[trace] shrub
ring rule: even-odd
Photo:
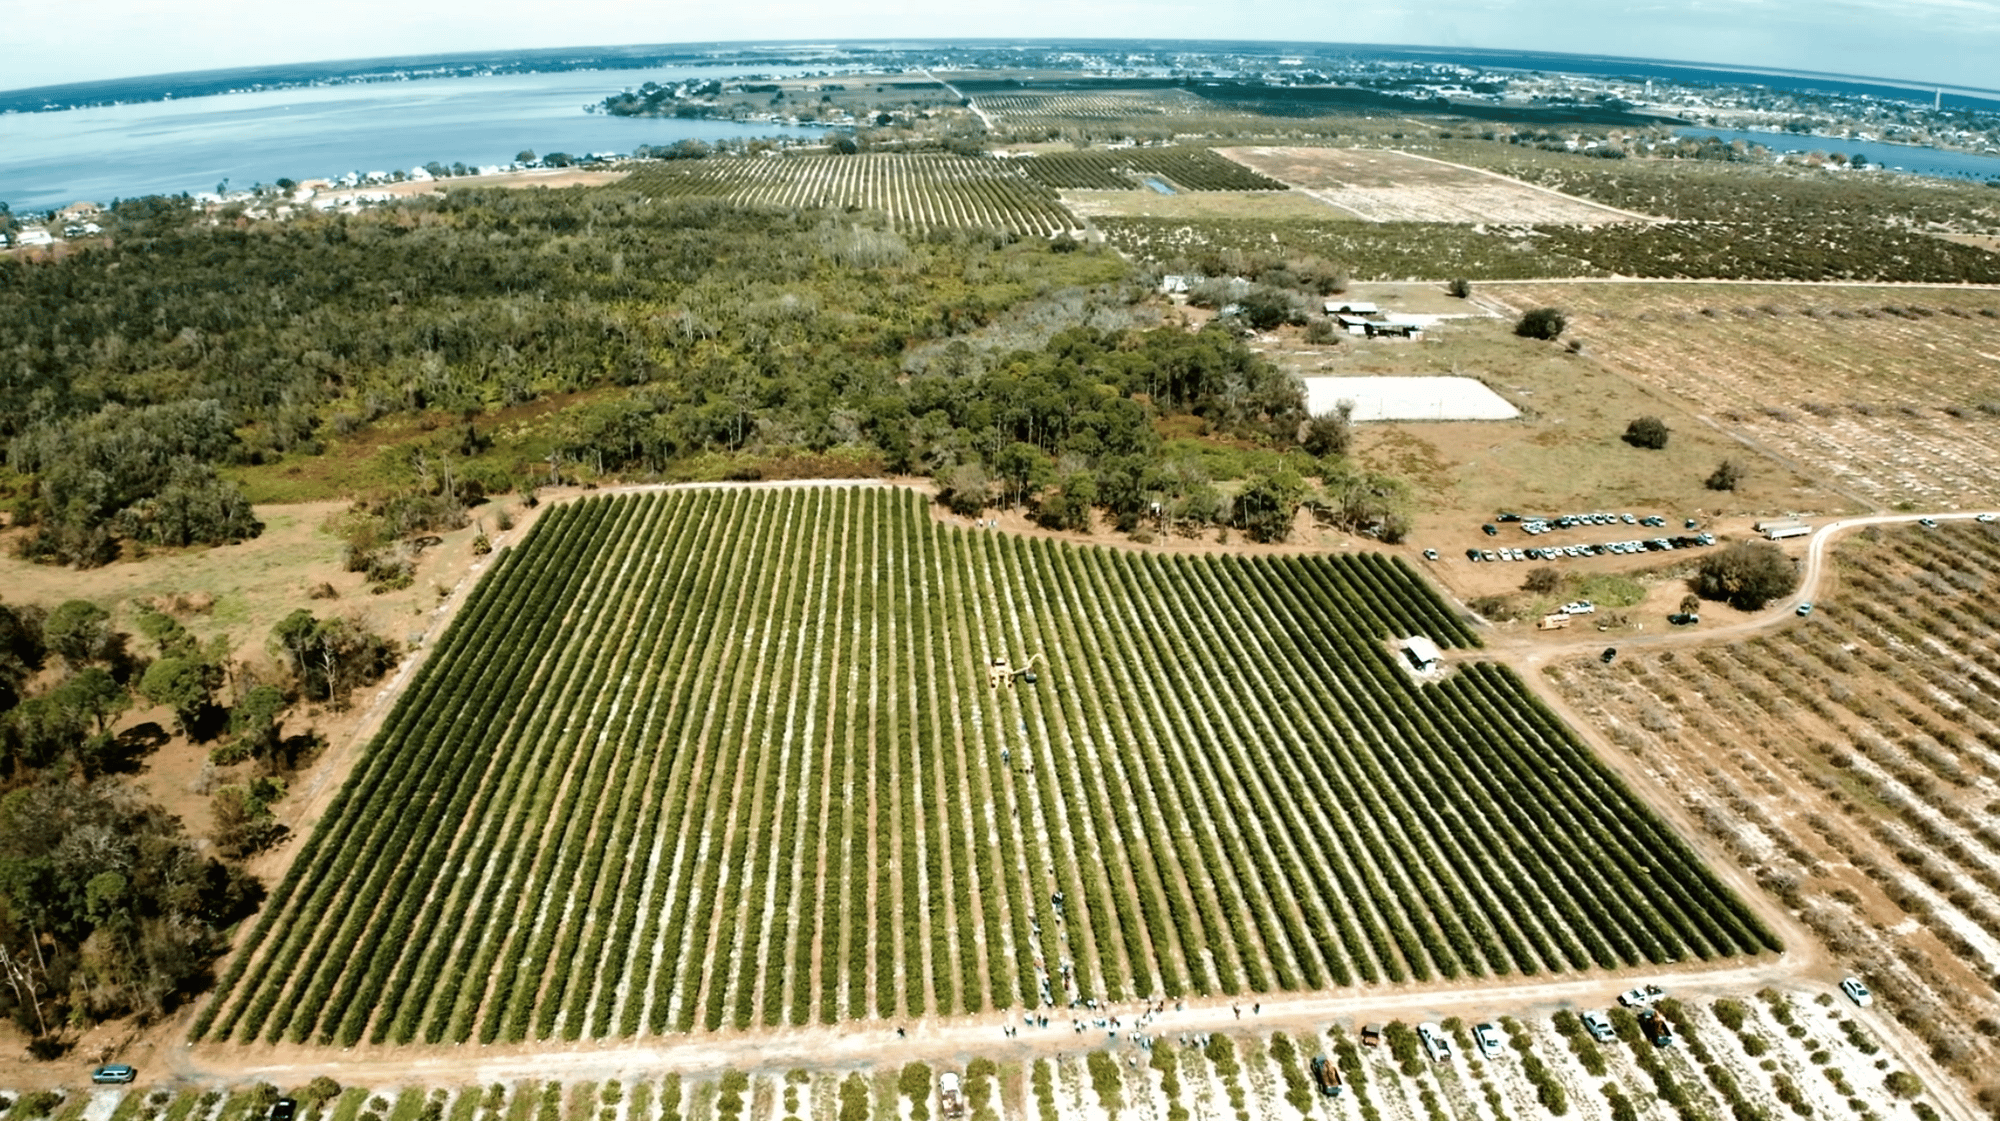
[[[1725,458],[1703,483],[1708,490],[1734,492],[1743,480],[1745,472],[1743,465],[1738,460]]]
[[[868,1121],[870,1114],[870,1097],[868,1084],[859,1073],[850,1073],[841,1084],[839,1092],[839,1121]]]
[[[1628,425],[1622,438],[1628,444],[1634,447],[1652,450],[1660,450],[1666,446],[1671,432],[1659,417],[1645,416],[1632,420]]]
[[[1086,1061],[1092,1085],[1100,1104],[1108,1116],[1115,1118],[1122,1103],[1122,1079],[1117,1060],[1104,1051],[1093,1051],[1088,1054]]]
[[[1551,565],[1542,565],[1528,572],[1522,586],[1524,590],[1532,594],[1543,595],[1553,594],[1561,588],[1563,581],[1561,573]]]
[[[929,1115],[928,1106],[932,1077],[930,1068],[922,1062],[911,1062],[902,1067],[897,1084],[899,1092],[911,1101],[909,1115],[912,1121],[926,1121]]]
[[[1341,401],[1334,410],[1311,418],[1306,424],[1304,434],[1300,442],[1304,451],[1316,458],[1346,456],[1351,445],[1353,434],[1351,418],[1353,407],[1352,401]]]
[[[1724,601],[1743,610],[1757,610],[1770,601],[1789,595],[1798,585],[1798,576],[1794,563],[1777,546],[1764,542],[1737,542],[1703,559],[1692,579],[1693,590],[1703,598]]]
[[[1887,1089],[1897,1097],[1907,1099],[1914,1098],[1924,1092],[1921,1080],[1912,1073],[1899,1070],[1888,1075],[1884,1084]]]
[[[64,1096],[61,1092],[44,1090],[23,1094],[16,1101],[10,1116],[25,1118],[39,1118],[49,1116],[64,1100]]]
[[[1567,325],[1567,316],[1560,310],[1549,306],[1530,310],[1523,315],[1514,328],[1516,336],[1541,340],[1553,340],[1560,336]]]
[[[1454,278],[1448,282],[1447,289],[1449,295],[1459,298],[1466,298],[1470,296],[1472,289],[1471,281],[1464,278]]]

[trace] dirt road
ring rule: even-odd
[[[1958,512],[1882,514],[1842,518],[1817,528],[1809,540],[1798,587],[1792,595],[1768,605],[1764,611],[1748,619],[1719,626],[1701,626],[1653,634],[1609,639],[1592,631],[1573,634],[1567,641],[1551,641],[1539,633],[1496,636],[1486,648],[1459,652],[1462,661],[1499,660],[1515,667],[1526,679],[1540,676],[1536,671],[1552,661],[1611,646],[1623,651],[1700,646],[1747,637],[1779,627],[1796,616],[1799,605],[1816,601],[1827,581],[1827,551],[1833,543],[1847,533],[1870,526],[1917,523],[1926,519],[1938,522],[2000,518],[2000,512]]]
[[[317,1049],[222,1046],[184,1047],[163,1057],[175,1077],[199,1084],[259,1079],[290,1086],[337,1068],[342,1082],[371,1086],[480,1084],[521,1079],[599,1080],[665,1069],[703,1075],[729,1068],[755,1070],[878,1068],[918,1060],[962,1064],[974,1056],[1013,1059],[1075,1052],[1128,1041],[1135,1030],[1155,1037],[1238,1030],[1320,1032],[1329,1024],[1376,1020],[1547,1014],[1559,1009],[1608,1006],[1619,991],[1645,981],[1662,982],[1678,996],[1734,996],[1770,984],[1792,984],[1800,980],[1801,961],[1789,953],[1777,959],[1716,968],[1650,969],[1534,983],[1478,982],[1452,987],[1397,987],[1293,996],[1167,1002],[1165,1012],[1142,1018],[1144,1006],[1130,1001],[1097,1011],[1059,1009],[1046,1028],[1023,1026],[1019,1013],[900,1024],[879,1023],[743,1032],[699,1033],[666,1039],[486,1047],[356,1048],[335,1053]],[[1118,1029],[1093,1024],[1098,1017],[1119,1019]],[[1087,1016],[1078,1032],[1071,1016]]]

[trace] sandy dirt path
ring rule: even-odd
[[[893,1027],[818,1026],[754,1032],[706,1032],[626,1043],[525,1044],[516,1046],[360,1047],[344,1050],[184,1045],[166,1058],[176,1078],[204,1085],[261,1079],[288,1086],[334,1070],[345,1083],[370,1086],[479,1084],[528,1078],[605,1079],[646,1071],[672,1070],[699,1075],[729,1068],[757,1071],[883,1067],[914,1060],[962,1061],[980,1055],[1002,1060],[1070,1053],[1109,1043],[1106,1029],[1075,1030],[1067,1018],[1007,1038],[1001,1028],[1020,1023],[1020,1015],[995,1013],[978,1017],[906,1022],[906,1036],[898,1038]],[[1765,985],[1791,985],[1801,981],[1799,960],[1791,955],[1712,969],[1652,969],[1540,982],[1353,989],[1261,999],[1219,997],[1172,1006],[1139,1028],[1139,1003],[1112,1005],[1104,1014],[1121,1017],[1121,1028],[1158,1036],[1243,1030],[1316,1032],[1335,1022],[1397,1019],[1483,1018],[1502,1012],[1523,1015],[1610,1004],[1616,992],[1640,979],[1661,982],[1680,998],[1735,996]]]

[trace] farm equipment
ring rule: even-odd
[[[1044,656],[1038,653],[1032,656],[1018,668],[1014,668],[1008,658],[1004,655],[993,658],[989,666],[989,688],[997,688],[1004,684],[1011,688],[1016,678],[1030,685],[1036,684],[1039,679],[1032,667],[1038,662],[1045,662]]]
[[[1337,1066],[1323,1056],[1316,1056],[1311,1060],[1310,1069],[1312,1076],[1320,1091],[1325,1097],[1332,1098],[1337,1097],[1341,1094],[1343,1087],[1342,1077]]]
[[[1658,1047],[1669,1047],[1675,1043],[1675,1035],[1671,1025],[1663,1015],[1650,1007],[1638,1013],[1639,1023],[1647,1039]]]

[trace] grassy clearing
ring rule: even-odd
[[[1607,370],[1617,355],[1588,332],[1575,331],[1585,342],[1582,352],[1513,336],[1511,318],[1451,320],[1428,331],[1423,342],[1345,340],[1331,347],[1284,341],[1266,351],[1270,357],[1303,376],[1452,375],[1476,377],[1523,412],[1518,421],[1379,423],[1357,426],[1356,445],[1366,464],[1411,479],[1424,506],[1455,542],[1497,511],[1560,512],[1605,509],[1733,515],[1774,509],[1845,510],[1853,503],[1715,430],[1681,399]],[[1646,415],[1662,417],[1672,434],[1667,447],[1656,451],[1631,448],[1620,439],[1629,420]],[[1708,491],[1703,482],[1724,457],[1749,464],[1748,479],[1736,493]],[[1537,297],[1560,301],[1561,290],[1552,288]],[[1482,303],[1502,288],[1474,291]]]

